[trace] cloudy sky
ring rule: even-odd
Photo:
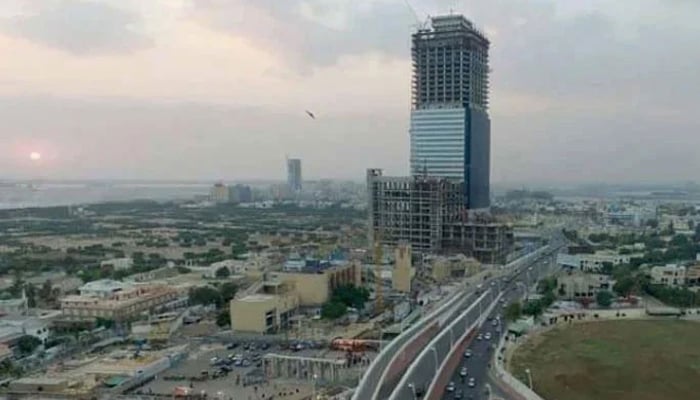
[[[409,144],[407,131],[410,100],[410,33],[418,22],[404,0],[3,0],[0,4],[0,178],[99,178],[230,179],[283,177],[285,154],[302,158],[305,178],[362,178],[366,167],[383,167],[391,174],[407,174]],[[681,181],[695,179],[700,168],[700,119],[696,116],[700,94],[700,0],[410,0],[419,19],[453,10],[466,15],[485,31],[492,41],[492,179],[497,182],[562,182]],[[41,152],[41,160],[30,161],[30,152]],[[303,110],[313,110],[318,119],[308,119]]]

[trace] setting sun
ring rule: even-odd
[[[31,152],[29,155],[30,160],[35,161],[37,161],[41,159],[41,154],[38,152]]]

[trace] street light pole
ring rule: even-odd
[[[318,378],[318,376],[317,374],[313,374],[313,378],[312,395],[312,400],[316,400],[316,382]]]
[[[417,395],[415,387],[416,386],[412,383],[408,383],[407,387],[408,386],[411,390],[413,395],[414,400],[417,400]]]
[[[528,376],[530,390],[531,389],[532,391],[533,387],[533,383],[532,378],[531,371],[529,368],[524,370]]]
[[[434,346],[430,346],[430,351],[433,353],[435,361],[436,375],[439,370],[440,365],[439,364],[438,356],[437,351]]]

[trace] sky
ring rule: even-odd
[[[0,179],[160,179],[189,180],[284,179],[286,156],[302,158],[304,178],[363,179],[366,167],[384,168],[388,175],[408,174],[410,93],[410,33],[431,14],[463,13],[491,39],[492,181],[509,183],[604,182],[678,182],[696,179],[700,166],[700,120],[695,116],[700,90],[700,24],[700,1],[688,0],[200,0],[3,0],[0,4]],[[41,153],[41,160],[31,160],[31,152]],[[308,118],[304,110],[312,110],[317,119]]]

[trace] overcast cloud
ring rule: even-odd
[[[687,0],[591,0],[586,2],[497,0],[412,0],[418,20],[403,0],[199,0],[49,1],[9,0],[0,5],[0,157],[1,177],[218,179],[283,178],[285,153],[303,158],[305,176],[362,179],[365,167],[382,167],[392,174],[408,173],[408,119],[410,103],[410,32],[429,15],[447,12],[451,8],[473,20],[491,39],[492,180],[513,182],[559,182],[681,181],[694,179],[700,165],[695,149],[700,147],[699,123],[694,113],[700,86],[700,52],[695,50],[700,40],[700,3]],[[33,150],[46,155],[40,163],[30,163],[27,156]],[[305,116],[304,109],[312,109],[318,117],[315,121]]]

